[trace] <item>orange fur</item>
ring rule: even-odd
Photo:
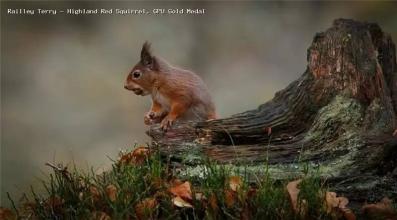
[[[216,118],[215,108],[208,90],[201,78],[193,72],[172,66],[166,61],[151,54],[150,50],[150,46],[147,42],[142,46],[141,59],[134,67],[128,75],[125,84],[125,88],[132,91],[139,96],[151,95],[152,99],[152,106],[150,110],[144,117],[145,124],[161,123],[161,127],[166,130],[170,127],[175,120],[190,120],[199,121],[212,119]]]

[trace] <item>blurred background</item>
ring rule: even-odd
[[[145,133],[147,128],[143,123],[143,115],[150,107],[150,98],[137,96],[122,87],[128,72],[138,60],[141,46],[145,40],[152,42],[153,53],[174,64],[194,71],[202,77],[210,89],[220,117],[227,117],[236,113],[255,108],[260,104],[272,98],[275,92],[282,89],[306,70],[306,53],[315,33],[326,30],[336,18],[352,18],[364,21],[376,22],[397,41],[397,2],[203,2],[199,3],[191,2],[40,2],[1,2],[1,204],[8,205],[6,191],[18,200],[22,192],[29,192],[29,185],[37,186],[48,175],[50,168],[44,166],[44,162],[62,163],[66,165],[75,164],[78,169],[87,170],[93,167],[96,172],[106,169],[113,162],[107,157],[116,158],[120,149],[130,149],[135,143],[146,144],[149,140]],[[155,8],[205,8],[205,15],[52,15],[9,15],[5,12],[8,8],[49,9],[85,8],[90,9],[102,8],[145,9],[150,11]]]

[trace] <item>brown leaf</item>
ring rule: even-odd
[[[100,196],[101,198],[99,190],[98,191],[97,187],[91,185],[89,188],[90,193],[92,197],[92,202],[98,202],[96,201],[100,200]]]
[[[181,197],[177,196],[173,198],[172,201],[175,206],[183,208],[183,207],[187,207],[192,208],[193,206],[188,202],[182,199]]]
[[[16,217],[13,212],[9,209],[1,207],[0,208],[0,219],[3,220],[3,219],[6,220],[11,220],[16,219]]]
[[[241,186],[242,185],[242,181],[240,177],[238,176],[231,176],[229,179],[229,183],[230,189],[236,192]]]
[[[326,197],[325,197],[327,208],[327,213],[331,213],[333,209],[339,206],[339,199],[336,198],[336,193],[334,192],[326,192]]]
[[[348,209],[344,211],[343,215],[346,220],[356,220],[356,217],[354,213],[349,209]]]
[[[150,152],[149,149],[150,148],[144,147],[142,146],[137,148],[132,152],[133,158],[133,162],[138,165],[142,164],[148,157]]]
[[[116,186],[115,186],[111,184],[112,185],[108,185],[105,190],[108,197],[110,201],[114,202],[115,200],[116,202],[117,196],[117,190]]]
[[[150,154],[149,148],[142,146],[140,146],[133,151],[122,155],[119,160],[119,163],[123,164],[132,165],[142,165],[148,157]]]
[[[298,188],[299,183],[300,185],[301,179],[299,179],[288,183],[286,188],[288,192],[291,204],[292,207],[295,213],[297,213],[299,212],[298,207],[298,195],[300,191]]]
[[[127,164],[132,164],[132,152],[127,153],[123,154],[120,156],[119,163],[124,165]]]
[[[392,202],[389,198],[385,197],[379,202],[375,204],[365,204],[362,208],[362,212],[368,215],[373,216],[381,216],[385,219],[393,220],[397,220],[397,211],[393,208],[392,203]]]
[[[237,193],[235,191],[231,190],[225,190],[225,203],[228,208],[231,208],[235,203],[237,199]]]
[[[326,202],[327,209],[327,213],[333,213],[338,216],[343,216],[348,220],[352,220],[356,219],[355,215],[354,214],[351,210],[347,208],[347,204],[349,203],[348,199],[344,197],[337,197],[335,192],[326,192],[325,202]]]
[[[181,179],[174,178],[170,180],[170,184],[173,186],[179,185],[184,183],[182,182],[184,181],[179,180]]]
[[[209,204],[212,210],[216,213],[218,211],[218,207],[216,195],[215,195],[213,192],[209,198]]]
[[[135,206],[135,211],[137,218],[137,219],[141,220],[146,219],[150,219],[148,218],[153,216],[151,216],[155,209],[158,204],[157,200],[153,198],[147,198],[143,200]]]
[[[182,184],[179,184],[169,189],[169,190],[173,195],[178,197],[178,196],[182,198],[183,199],[192,200],[191,184],[187,181]]]

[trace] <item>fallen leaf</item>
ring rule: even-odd
[[[288,183],[286,188],[288,192],[291,204],[292,207],[295,213],[297,213],[299,212],[298,207],[298,195],[300,191],[298,188],[299,183],[300,185],[301,179],[299,179]]]
[[[175,186],[169,189],[169,190],[174,196],[178,197],[178,196],[184,199],[191,200],[192,200],[191,184],[187,181],[183,183]]]
[[[119,163],[123,164],[134,165],[142,165],[148,157],[150,154],[149,148],[142,146],[139,147],[134,149],[133,151],[122,155],[119,160]]]
[[[231,176],[229,179],[229,183],[230,189],[236,192],[241,186],[242,185],[242,181],[240,177],[238,176]]]
[[[209,204],[212,210],[216,213],[218,211],[218,207],[216,195],[215,195],[213,192],[209,198]]]
[[[90,193],[92,197],[92,202],[97,202],[100,198],[101,197],[100,194],[99,189],[98,191],[97,187],[93,186],[90,186],[89,189]]]
[[[157,200],[153,198],[147,198],[143,200],[135,206],[135,214],[136,212],[137,219],[141,220],[142,219],[150,219],[151,216],[155,209],[158,204]]]
[[[231,208],[235,203],[237,199],[237,193],[235,191],[229,190],[225,190],[224,194],[225,196],[225,203],[228,208]]]
[[[347,208],[347,204],[349,203],[348,199],[345,197],[337,197],[335,192],[326,192],[326,196],[325,198],[327,209],[327,213],[333,213],[338,216],[342,215],[348,220],[355,220],[356,218],[354,214],[351,210]]]
[[[331,213],[333,209],[339,206],[339,199],[336,198],[336,193],[334,192],[326,192],[326,197],[325,197],[327,208],[327,213]]]
[[[389,198],[385,197],[380,202],[373,204],[365,204],[362,208],[362,212],[368,215],[373,216],[381,216],[385,219],[392,220],[397,220],[397,212],[393,207],[392,202]]]
[[[356,220],[356,217],[354,213],[349,209],[347,211],[346,209],[344,213],[343,214],[344,218],[347,220]]]
[[[120,156],[119,163],[122,164],[132,164],[132,152],[128,152],[130,153],[125,153]]]
[[[178,207],[187,207],[192,208],[193,206],[188,202],[182,199],[181,197],[177,196],[173,198],[172,201],[173,204]]]
[[[145,147],[142,146],[137,148],[132,152],[133,160],[134,164],[138,165],[143,164],[144,161],[148,158],[149,154],[149,148]]]
[[[396,136],[397,138],[397,129],[393,132],[393,136]]]
[[[114,202],[115,200],[116,202],[117,196],[117,190],[116,186],[115,186],[111,184],[112,185],[108,185],[105,190],[108,197],[110,201]]]
[[[184,181],[179,180],[181,179],[174,178],[170,180],[170,184],[173,186],[179,185],[184,183],[182,182]]]
[[[9,220],[17,219],[16,218],[16,217],[13,212],[9,209],[1,207],[0,208],[0,219]]]

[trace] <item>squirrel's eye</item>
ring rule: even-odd
[[[134,79],[135,78],[139,78],[141,76],[141,72],[139,71],[134,71],[133,74]]]

